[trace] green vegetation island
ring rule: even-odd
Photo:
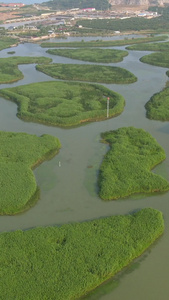
[[[53,55],[57,55],[67,57],[72,59],[76,59],[80,60],[85,61],[100,63],[113,63],[122,61],[124,57],[128,55],[128,52],[123,50],[111,49],[105,49],[95,48],[97,49],[89,48],[81,48],[79,49],[50,49],[46,51],[48,53]]]
[[[0,58],[0,84],[9,83],[14,82],[20,80],[24,77],[22,73],[18,68],[18,65],[21,64],[31,64],[36,63],[41,64],[45,63],[46,64],[51,62],[52,60],[52,59],[45,57],[32,57],[12,56],[14,57],[4,58]]]
[[[109,117],[112,118],[122,113],[125,103],[124,99],[121,95],[106,88],[100,85],[97,85],[85,83],[55,81],[50,82],[44,82],[3,89],[0,90],[0,95],[5,98],[15,102],[18,106],[18,111],[17,116],[26,121],[32,121],[54,126],[67,127],[80,125],[87,122],[103,120],[107,118],[107,99],[109,96]]]
[[[6,132],[0,131],[0,201],[0,215],[12,215],[23,211],[29,208],[38,200],[39,196],[38,189],[34,175],[32,169],[41,163],[45,160],[49,159],[55,155],[59,150],[61,146],[59,140],[52,136],[46,134],[39,137],[35,135],[31,135],[24,133],[18,133]]]
[[[169,42],[164,42],[160,43],[161,42],[157,43],[146,43],[138,44],[130,46],[127,46],[126,49],[129,50],[147,51],[169,51]]]
[[[146,110],[146,114],[147,118],[155,120],[165,121],[169,121],[169,87],[161,91],[161,92],[154,94],[146,104],[145,106]]]
[[[96,65],[78,64],[71,64],[53,63],[55,64],[45,65],[37,65],[36,68],[37,70],[57,79],[67,80],[72,81],[81,81],[101,83],[120,84],[128,84],[133,83],[137,81],[137,77],[129,71],[123,68],[111,66]]]
[[[11,51],[7,52],[7,54],[11,55],[15,54],[15,51]]]
[[[19,41],[19,39],[15,38],[8,37],[4,36],[0,36],[0,51],[4,49],[9,48],[15,45],[16,46]]]
[[[151,171],[156,165],[163,161],[166,157],[164,150],[150,134],[142,129],[137,129],[133,127],[126,127],[116,130],[102,133],[102,141],[109,144],[110,149],[105,156],[101,165],[98,178],[99,192],[99,196],[104,200],[113,200],[127,197],[132,194],[141,193],[146,193],[163,192],[169,190],[169,183],[167,180]]]
[[[67,300],[78,299],[97,287],[110,278],[126,266],[134,259],[139,256],[158,238],[163,234],[164,228],[163,214],[159,211],[151,208],[146,208],[132,214],[107,217],[81,223],[75,223],[63,225],[59,227],[40,227],[24,231],[20,230],[11,232],[0,233],[1,281],[1,299],[14,299],[21,300],[25,299],[42,300],[48,299],[53,300]]]
[[[152,53],[148,55],[146,55],[140,58],[140,61],[144,63],[161,67],[169,68],[169,52],[167,52],[163,51],[165,52],[160,52]]]
[[[75,48],[79,47],[83,48],[88,47],[105,47],[120,46],[132,44],[147,42],[160,41],[165,40],[169,37],[168,36],[164,36],[160,35],[162,36],[158,36],[150,37],[152,36],[141,38],[124,39],[104,41],[105,40],[96,40],[84,42],[82,39],[82,41],[68,42],[45,42],[41,43],[41,47],[45,48],[64,47],[71,47]]]

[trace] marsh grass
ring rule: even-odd
[[[15,54],[15,51],[10,51],[6,53],[10,55]]]
[[[101,83],[107,83],[124,84],[128,84],[136,82],[137,80],[136,76],[127,70],[123,68],[111,66],[92,65],[78,64],[63,64],[57,63],[59,64],[41,65],[37,65],[36,68],[37,70],[42,72],[50,76],[58,79],[74,81],[83,81]]]
[[[111,200],[120,198],[124,198],[132,194],[141,193],[146,193],[163,192],[169,190],[169,182],[161,176],[156,174],[151,171],[156,165],[163,161],[166,157],[164,150],[150,134],[142,129],[138,129],[131,127],[125,128],[125,127],[117,130],[103,133],[102,136],[103,141],[110,145],[110,149],[105,156],[100,168],[98,180],[100,197],[105,200]]]
[[[152,53],[148,55],[146,55],[140,58],[140,61],[144,63],[146,63],[152,65],[158,66],[166,68],[169,68],[169,52],[165,51],[161,52]]]
[[[169,87],[161,91],[161,92],[154,94],[146,104],[145,106],[146,110],[146,114],[147,118],[155,120],[165,121],[169,121]]]
[[[72,59],[76,59],[80,60],[85,61],[100,63],[113,63],[122,61],[124,57],[128,55],[128,52],[123,50],[111,49],[103,49],[95,48],[97,49],[89,48],[81,48],[79,49],[50,49],[46,51],[48,53],[53,55],[57,55],[67,57]]]
[[[169,51],[169,42],[164,42],[160,43],[160,42],[158,43],[143,43],[130,46],[126,47],[127,50],[131,50],[146,51]]]
[[[39,196],[39,192],[34,175],[32,171],[33,168],[47,159],[50,159],[52,155],[56,154],[59,150],[60,146],[60,143],[58,139],[54,137],[48,135],[44,135],[40,137],[23,133],[0,132],[0,215],[6,215],[4,214],[10,215],[15,214],[27,209],[33,205],[37,200]]]
[[[141,255],[164,231],[164,220],[161,212],[150,208],[145,208],[133,214],[124,216],[114,216],[81,223],[66,224],[60,227],[55,227],[37,228],[25,231],[20,230],[12,232],[2,233],[0,235],[1,278],[1,299],[15,299],[19,300],[26,299],[40,300],[38,299],[64,300],[78,299],[110,278],[126,266],[135,258]]]
[[[37,83],[0,90],[0,95],[18,104],[18,111],[17,116],[26,121],[32,121],[54,126],[67,127],[80,125],[89,122],[102,120],[107,118],[107,97],[111,98],[109,101],[110,102],[109,117],[114,117],[122,113],[125,103],[124,99],[121,95],[110,90],[100,85],[68,82],[54,81],[50,82],[45,82]]]
[[[2,50],[8,48],[17,43],[18,43],[19,40],[18,39],[9,37],[1,36],[0,39],[0,50]]]
[[[46,64],[52,61],[50,58],[42,57],[24,57],[12,56],[14,57],[4,58],[0,58],[0,84],[14,82],[20,80],[24,77],[22,73],[18,68],[18,65],[21,64],[31,64],[36,63],[41,64],[45,63]]]
[[[66,47],[71,47],[75,48],[79,47],[83,48],[88,47],[106,47],[119,46],[133,44],[147,42],[160,41],[165,40],[169,37],[167,36],[153,36],[155,37],[137,38],[128,39],[114,40],[105,41],[103,40],[89,41],[85,42],[82,40],[83,41],[67,42],[45,42],[41,43],[41,47],[45,48]]]

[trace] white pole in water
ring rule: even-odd
[[[110,98],[108,96],[107,101],[107,119],[109,116],[109,102]]]

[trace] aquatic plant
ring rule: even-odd
[[[59,79],[74,81],[85,81],[89,82],[106,83],[127,84],[135,82],[137,80],[136,76],[127,70],[123,68],[116,67],[110,66],[92,65],[88,65],[82,64],[84,65],[76,64],[62,64],[58,63],[60,64],[41,65],[37,65],[36,68],[37,70],[42,72],[52,77]]]
[[[84,42],[82,39],[82,41],[66,42],[45,42],[41,43],[41,47],[45,48],[64,47],[71,47],[75,48],[80,47],[82,48],[87,47],[105,47],[120,46],[132,44],[147,42],[160,41],[165,40],[169,37],[166,35],[167,36],[157,35],[159,36],[150,37],[152,36],[141,38],[124,39],[114,40],[107,40],[109,41],[99,40],[88,41]],[[105,18],[105,20],[107,24],[107,20]],[[119,20],[120,22],[121,24],[121,20]]]
[[[147,193],[160,192],[169,190],[169,182],[165,179],[151,171],[151,169],[164,160],[166,156],[164,150],[150,134],[142,129],[137,129],[133,127],[126,127],[116,130],[102,133],[102,141],[107,143],[110,145],[110,149],[105,156],[101,165],[98,179],[99,187],[99,194],[102,199],[109,200],[123,198],[135,193]]]
[[[19,40],[17,38],[13,38],[5,36],[1,36],[0,39],[0,50],[2,50],[10,47],[15,44],[17,44]]]
[[[38,137],[35,135],[31,135],[24,133],[1,132],[0,133],[0,215],[9,214],[15,214],[29,208],[36,201],[39,196],[38,189],[34,175],[32,171],[32,168],[54,155],[58,152],[61,145],[58,139],[54,137],[49,135],[45,135]]]
[[[18,111],[17,116],[26,121],[32,121],[50,125],[67,127],[79,125],[86,122],[103,120],[107,118],[107,97],[109,97],[109,118],[116,116],[122,112],[125,104],[124,98],[119,94],[112,91],[100,85],[68,82],[53,81],[51,82],[44,82],[31,84],[12,88],[2,89],[0,91],[0,95],[18,104]]]
[[[77,299],[96,287],[114,275],[124,267],[128,265],[133,259],[139,256],[163,233],[164,227],[164,223],[162,213],[150,208],[140,210],[135,214],[114,216],[81,223],[68,224],[58,227],[41,227],[24,231],[20,230],[12,232],[0,233],[0,240],[1,276],[1,299],[31,299],[36,300],[40,299],[61,300],[65,300]]]
[[[165,51],[161,52],[152,53],[148,55],[146,55],[140,58],[140,61],[144,63],[146,63],[152,65],[158,66],[160,67],[169,68],[169,52]]]
[[[156,120],[167,121],[169,120],[169,88],[165,88],[165,89],[158,93],[154,94],[146,104],[145,106],[146,110],[146,114],[147,118]]]
[[[18,68],[18,65],[21,64],[31,64],[36,63],[41,64],[45,63],[46,64],[52,61],[52,59],[44,57],[25,57],[11,56],[13,57],[5,58],[0,58],[0,84],[4,83],[8,83],[20,80],[24,77],[22,73]]]
[[[48,53],[53,55],[57,55],[66,57],[70,58],[75,59],[86,61],[100,63],[111,63],[118,62],[122,61],[124,57],[128,55],[128,52],[123,50],[112,49],[90,48],[82,48],[78,49],[50,49],[46,51]]]
[[[127,50],[131,50],[146,51],[168,51],[169,49],[169,42],[161,42],[163,43],[157,42],[159,43],[145,43],[137,44],[130,46],[126,47]]]

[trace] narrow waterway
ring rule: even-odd
[[[168,78],[165,73],[167,69],[148,65],[139,62],[139,58],[149,52],[129,51],[129,55],[121,62],[109,65],[119,66],[127,69],[134,73],[138,79],[136,83],[125,85],[118,85],[110,84],[105,86],[123,95],[126,101],[124,111],[119,117],[104,121],[91,123],[81,127],[69,129],[64,129],[21,121],[16,117],[17,105],[0,97],[0,130],[6,131],[25,132],[39,136],[45,133],[58,137],[61,141],[62,147],[58,155],[50,161],[45,162],[33,171],[41,191],[41,198],[34,207],[24,213],[14,216],[0,216],[0,232],[20,229],[26,229],[38,226],[56,225],[71,222],[88,220],[105,216],[129,213],[137,209],[148,207],[152,207],[163,212],[165,221],[165,233],[145,254],[134,262],[131,267],[126,269],[112,280],[95,291],[96,292],[87,299],[124,300],[168,300],[169,294],[168,276],[169,260],[169,193],[157,194],[152,196],[142,195],[133,196],[123,200],[104,202],[97,195],[97,175],[100,164],[108,147],[100,142],[100,133],[105,131],[112,130],[122,127],[132,126],[145,129],[155,138],[166,151],[167,159],[153,170],[169,180],[169,122],[151,121],[146,118],[144,106],[151,96],[164,88]],[[16,56],[44,56],[51,57],[54,62],[67,63],[86,63],[77,60],[46,54],[46,50],[37,44],[19,44],[18,46],[9,50],[14,50]],[[11,87],[35,82],[55,80],[50,77],[35,70],[35,64],[23,65],[19,67],[24,74],[24,79],[12,84],[2,84],[0,88]],[[1,57],[8,57],[9,48],[0,52]],[[89,38],[70,38],[67,40],[89,40]],[[99,36],[94,39],[101,39]],[[117,47],[123,49],[125,47]]]

